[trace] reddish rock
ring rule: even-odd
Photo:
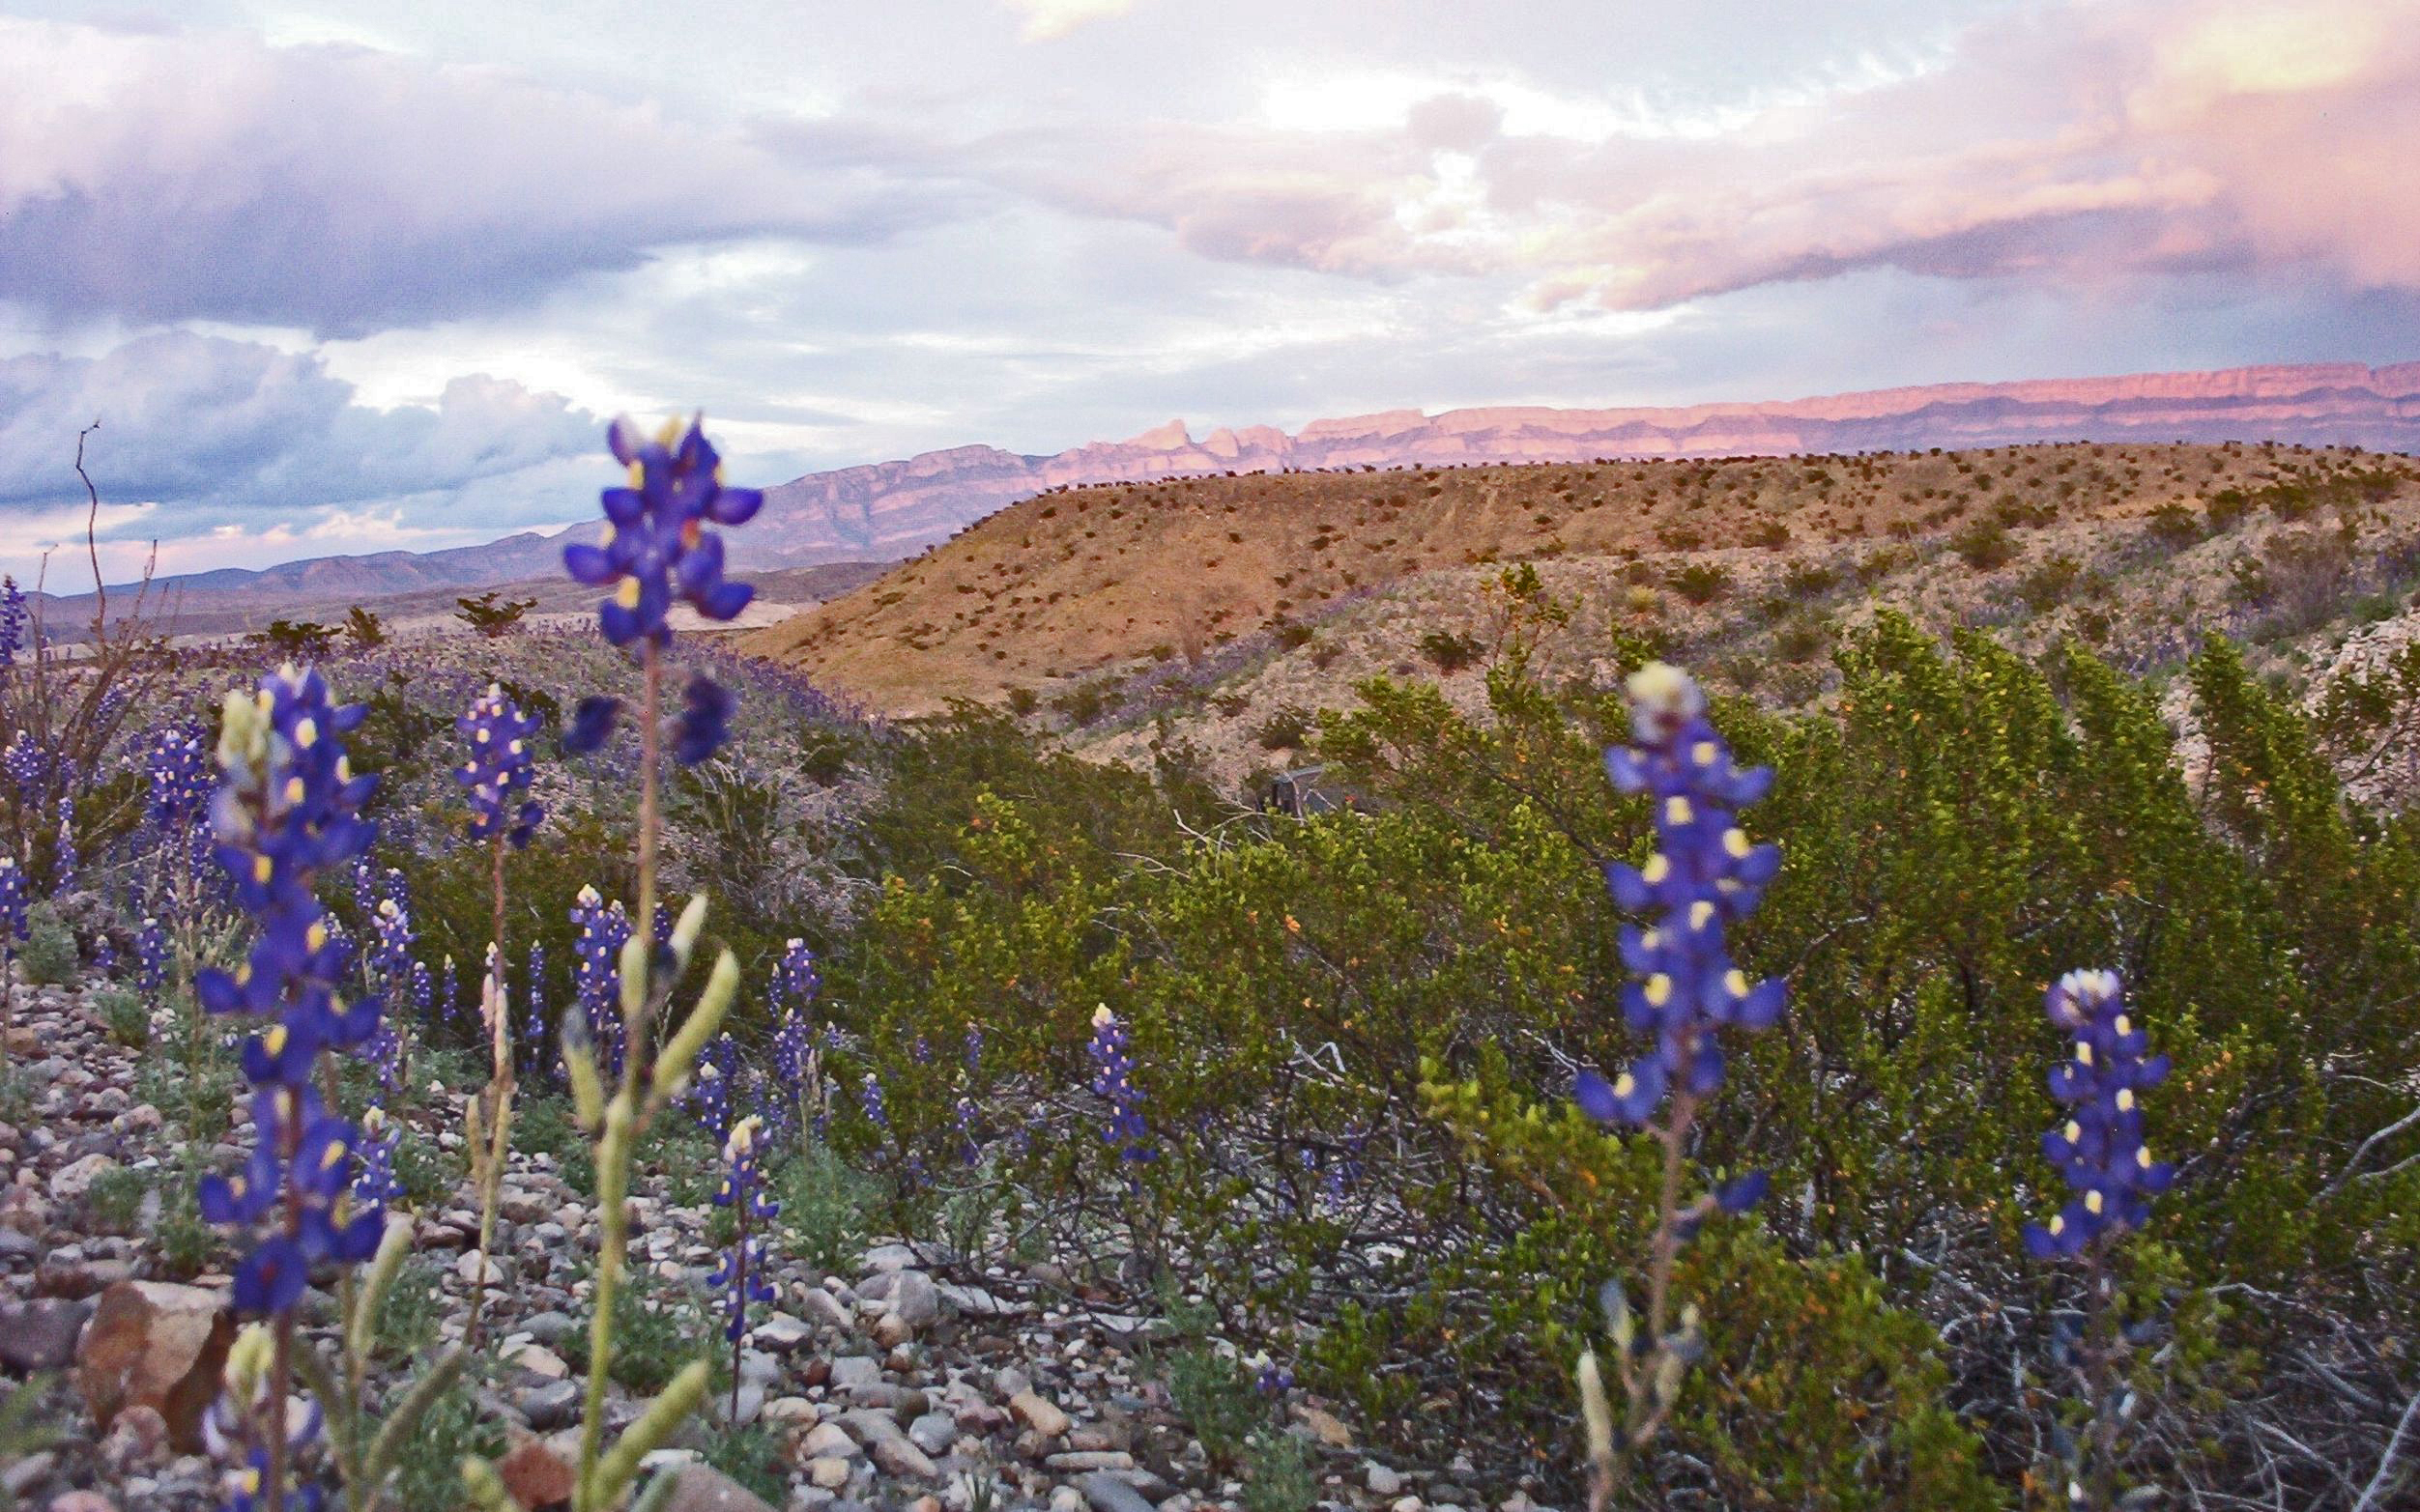
[[[532,1438],[517,1444],[497,1467],[505,1489],[519,1506],[533,1512],[569,1503],[577,1485],[574,1468],[540,1441]]]
[[[221,1371],[236,1328],[221,1294],[191,1287],[129,1280],[103,1291],[78,1349],[77,1384],[98,1425],[106,1430],[126,1409],[140,1405],[158,1412],[167,1426],[170,1443],[184,1452],[201,1450],[200,1417],[218,1389]]]

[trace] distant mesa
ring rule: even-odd
[[[1379,468],[1975,447],[2037,442],[2278,442],[2420,452],[2420,361],[2375,368],[2349,362],[2085,379],[1924,385],[1795,400],[1589,410],[1497,406],[1428,414],[1407,409],[1311,421],[1292,436],[1275,427],[1219,428],[1197,442],[1179,418],[1121,442],[1091,442],[1051,455],[1023,455],[978,443],[808,475],[771,488],[760,522],[732,539],[740,570],[908,556],[1017,500],[1058,487],[1258,471]],[[256,572],[221,571],[167,582],[186,603],[225,605],[274,593],[315,605],[440,587],[471,589],[551,572],[565,531],[445,552],[318,558]]]

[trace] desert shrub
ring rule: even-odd
[[[2045,558],[2029,569],[2019,581],[2018,593],[2027,606],[2036,613],[2045,613],[2065,603],[2083,575],[2083,565],[2075,557],[2061,554]]]
[[[722,1425],[707,1437],[704,1457],[708,1465],[770,1504],[778,1504],[788,1496],[787,1458],[782,1437],[769,1423],[756,1422],[745,1426]]]
[[[1011,714],[1021,718],[1032,715],[1040,705],[1039,696],[1029,687],[1018,686],[1010,689],[1006,696],[1007,708]]]
[[[2249,517],[2255,507],[2251,497],[2241,488],[2227,488],[2214,493],[2204,502],[2204,518],[2209,534],[2223,534],[2235,528]]]
[[[1978,519],[1964,526],[1949,538],[1948,547],[1969,568],[1979,572],[1996,570],[2013,560],[2019,552],[2018,546],[2010,537],[2006,527],[1996,519]]]
[[[1316,633],[1313,627],[1295,621],[1286,621],[1276,627],[1274,634],[1278,643],[1282,649],[1289,650],[1298,649],[1311,642]]]
[[[1484,643],[1474,635],[1433,628],[1424,634],[1419,641],[1420,650],[1441,673],[1451,674],[1474,664],[1484,652]]]
[[[1685,564],[1668,573],[1665,582],[1671,589],[1691,604],[1704,605],[1721,595],[1730,583],[1729,570],[1716,563],[1700,561]]]
[[[1829,641],[1829,632],[1820,621],[1809,618],[1794,618],[1776,627],[1773,639],[1774,656],[1788,662],[1803,662],[1819,656]]]
[[[323,661],[330,655],[341,631],[337,627],[307,620],[297,621],[279,617],[246,639],[269,660],[302,664]]]
[[[1815,598],[1831,591],[1841,584],[1843,574],[1829,564],[1814,562],[1798,562],[1785,569],[1780,584],[1780,590],[1793,599],[1801,601]]]
[[[1115,705],[1115,695],[1105,680],[1088,680],[1052,697],[1050,704],[1066,718],[1071,727],[1080,728],[1095,723],[1108,715]]]
[[[1748,545],[1775,551],[1787,549],[1793,537],[1787,526],[1778,520],[1768,520],[1761,523],[1748,532],[1746,539]]]
[[[141,997],[132,991],[120,987],[112,987],[96,993],[92,1000],[93,1007],[101,1017],[112,1041],[127,1047],[139,1049],[150,1041],[151,1029],[149,1010]]]
[[[2033,667],[1974,633],[1943,647],[1888,614],[1841,647],[1838,711],[1781,717],[1731,703],[1718,716],[1746,759],[1775,761],[1781,777],[1757,817],[1789,858],[1766,908],[1733,944],[1752,971],[1792,970],[1790,1032],[1743,1048],[1697,1156],[1710,1169],[1765,1163],[1791,1201],[1700,1238],[1683,1287],[1707,1307],[1710,1349],[1654,1473],[1720,1505],[1995,1505],[2031,1465],[2039,1402],[2007,1388],[2047,1345],[2039,1336],[1941,1327],[1962,1285],[2014,1297],[2015,1230],[2046,1121],[2040,984],[2072,961],[2117,959],[2177,1069],[2153,1118],[2161,1146],[2194,1154],[2155,1221],[2165,1327],[2211,1361],[2269,1352],[2287,1319],[2216,1306],[2225,1286],[2291,1290],[2357,1271],[2381,1289],[2339,1296],[2349,1319],[2389,1317],[2392,1266],[2411,1248],[2409,1171],[2334,1183],[2346,1152],[2406,1112],[2393,1094],[2419,1063],[2402,985],[2420,957],[2401,898],[2420,870],[2420,836],[2351,821],[2304,720],[2214,646],[2192,671],[2215,762],[2208,806],[2180,780],[2153,697],[2081,650]],[[1570,1063],[1613,1064],[1628,1040],[1612,1004],[1625,975],[1595,863],[1638,851],[1639,809],[1606,791],[1599,752],[1627,716],[1584,685],[1551,691],[1530,676],[1517,644],[1474,720],[1425,682],[1373,678],[1321,734],[1332,776],[1369,799],[1364,812],[1198,844],[1136,817],[1114,848],[1048,784],[978,795],[946,842],[947,864],[889,886],[830,974],[863,1044],[839,1078],[876,1070],[890,1099],[886,1157],[945,1147],[955,1098],[1042,1087],[1028,1151],[992,1147],[1018,1185],[1115,1215],[1111,1250],[1220,1257],[1194,1272],[1220,1306],[1304,1316],[1318,1331],[1299,1368],[1411,1455],[1496,1441],[1519,1464],[1569,1464],[1569,1361],[1595,1326],[1589,1292],[1639,1246],[1655,1152],[1578,1122],[1559,1101]],[[2207,1444],[2159,1472],[2223,1486],[2259,1437],[2190,1369],[2144,1384],[2165,1442]],[[1096,1003],[1125,1025],[1159,1160],[1123,1167],[1097,1136],[1085,1046]],[[1426,1112],[1423,1058],[1479,1090],[1488,1130],[1540,1127],[1539,1145],[1470,1141],[1475,1121]],[[980,1069],[935,1076],[912,1046],[953,1043],[970,1021],[986,1036]],[[1289,1045],[1319,1044],[1344,1076],[1307,1076]]]
[[[2155,541],[2172,548],[2190,546],[2204,538],[2204,526],[2185,505],[2170,499],[2154,508],[2146,518],[2146,533]]]
[[[68,985],[76,980],[82,962],[75,937],[54,904],[47,900],[34,904],[26,913],[27,937],[16,946],[17,966],[23,981],[36,985]]]
[[[499,639],[512,632],[531,609],[536,606],[536,599],[504,599],[501,590],[490,590],[481,594],[456,598],[456,616],[475,634],[486,639]]]
[[[1298,749],[1306,744],[1313,721],[1310,712],[1296,705],[1286,704],[1272,712],[1254,730],[1253,739],[1265,750],[1283,750]]]
[[[852,1263],[870,1237],[881,1188],[879,1183],[850,1168],[836,1153],[820,1141],[812,1141],[779,1167],[775,1180],[782,1208],[783,1250],[828,1273]]]
[[[1263,1429],[1248,1440],[1244,1468],[1243,1504],[1247,1512],[1309,1512],[1320,1502],[1317,1468],[1310,1447],[1294,1435]]]

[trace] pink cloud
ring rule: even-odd
[[[2420,4],[2318,0],[2161,0],[2130,6],[2065,5],[1976,26],[1935,65],[1911,75],[1796,97],[1715,129],[1617,126],[1591,133],[1508,130],[1504,87],[1440,74],[1432,91],[1408,94],[1394,124],[1356,119],[1338,127],[1160,124],[1108,143],[1079,130],[983,143],[994,178],[1073,211],[1161,223],[1201,255],[1382,278],[1439,272],[1513,275],[1539,308],[1577,300],[1642,310],[1750,287],[1885,265],[1951,277],[2047,276],[2077,282],[2192,268],[2296,266],[2361,287],[2420,287],[2420,198],[2401,158],[2420,125]]]

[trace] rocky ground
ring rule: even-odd
[[[735,1421],[726,1396],[652,1467],[680,1476],[675,1508],[757,1509],[767,1503],[704,1463],[717,1438],[740,1429],[767,1434],[789,1509],[908,1508],[928,1512],[1050,1507],[1054,1512],[1179,1512],[1246,1505],[1244,1485],[1214,1468],[1148,1361],[1158,1323],[1086,1298],[1053,1266],[965,1268],[934,1248],[896,1239],[873,1244],[839,1275],[777,1260],[778,1304],[759,1311],[740,1366]],[[0,1502],[62,1512],[215,1507],[218,1468],[202,1453],[198,1425],[234,1330],[221,1273],[169,1280],[151,1234],[159,1203],[147,1199],[124,1235],[105,1232],[94,1210],[114,1170],[163,1172],[176,1160],[162,1110],[139,1098],[138,1055],[109,1039],[90,993],[19,986],[8,1040],[18,1095],[0,1130],[0,1387],[40,1392],[31,1420],[53,1431],[41,1448],[0,1441]],[[590,1204],[542,1155],[517,1155],[504,1188],[495,1254],[480,1256],[467,1189],[417,1215],[418,1251],[442,1265],[439,1338],[459,1337],[472,1286],[487,1281],[490,1368],[475,1391],[475,1411],[507,1448],[506,1480],[526,1507],[551,1507],[566,1498],[583,1385],[574,1365],[587,1326],[587,1263],[598,1227]],[[1321,1505],[1409,1512],[1480,1506],[1467,1465],[1428,1473],[1381,1462],[1319,1403],[1289,1392],[1285,1429],[1309,1450]],[[708,1209],[678,1205],[659,1170],[635,1184],[632,1264],[665,1292],[706,1292]],[[607,1413],[618,1429],[644,1401],[614,1384]],[[458,1148],[459,1135],[431,1118],[419,1136]],[[688,1351],[720,1341],[701,1310]],[[332,1302],[313,1293],[304,1317],[332,1320]],[[232,1144],[213,1154],[220,1170],[237,1164]],[[1526,1512],[1518,1492],[1502,1512]]]

